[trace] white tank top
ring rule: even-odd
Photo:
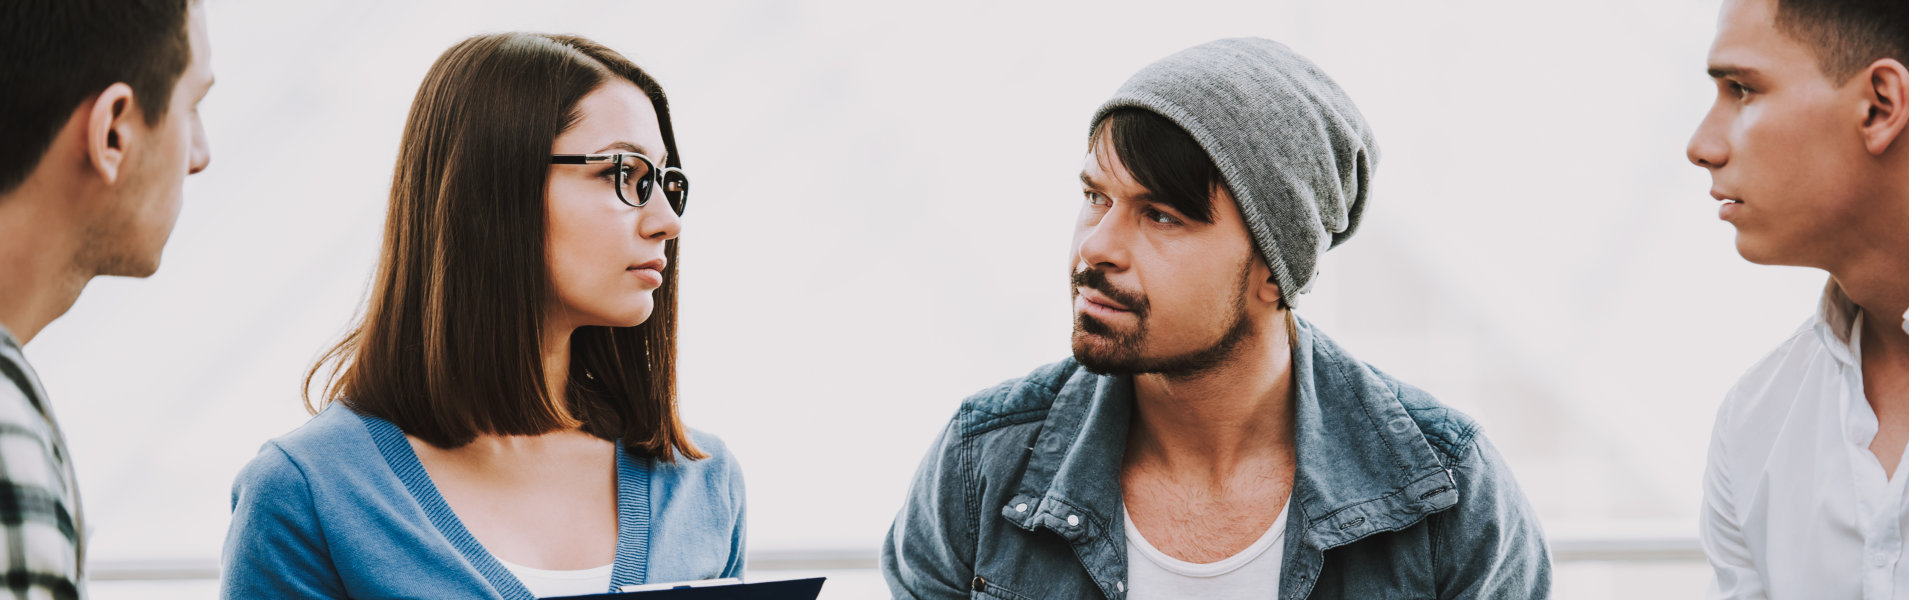
[[[1168,556],[1152,546],[1139,531],[1123,507],[1122,513],[1127,539],[1127,579],[1125,592],[1131,600],[1150,600],[1200,598],[1226,598],[1243,599],[1278,598],[1284,551],[1281,543],[1289,508],[1284,507],[1278,517],[1265,533],[1249,547],[1225,559],[1209,563],[1191,563]]]
[[[611,586],[612,564],[593,568],[577,570],[552,570],[538,569],[509,562],[495,555],[494,559],[515,576],[535,598],[545,598],[608,593]]]

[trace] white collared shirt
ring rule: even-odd
[[[1861,310],[1830,280],[1819,311],[1786,342],[1746,373],[1728,394],[1718,413],[1708,456],[1701,522],[1702,541],[1715,575],[1712,599],[1905,599],[1908,594],[1908,471],[1906,450],[1891,478],[1868,447],[1879,425],[1864,395],[1860,350]]]

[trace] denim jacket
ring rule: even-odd
[[[1278,599],[1548,598],[1551,576],[1549,551],[1531,508],[1500,456],[1471,419],[1350,356],[1303,320],[1298,320],[1294,350],[1296,471],[1282,546],[1285,553]],[[1134,402],[1130,378],[1094,375],[1069,359],[979,393],[966,400],[924,459],[882,550],[882,570],[895,598],[941,599],[956,598],[1126,598],[1127,564],[1119,472]]]

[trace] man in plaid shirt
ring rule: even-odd
[[[209,154],[196,106],[212,84],[205,20],[194,0],[8,0],[0,9],[0,586],[0,598],[59,599],[84,597],[85,522],[70,456],[46,393],[20,348],[69,308],[92,277],[103,275],[143,277],[153,274],[180,209],[183,179],[207,166]]]

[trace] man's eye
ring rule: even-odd
[[[1146,210],[1146,216],[1155,223],[1164,224],[1179,224],[1180,222],[1177,218],[1165,212],[1150,208]]]
[[[1094,192],[1088,191],[1083,193],[1089,204],[1097,206],[1106,206],[1111,203],[1103,196]]]

